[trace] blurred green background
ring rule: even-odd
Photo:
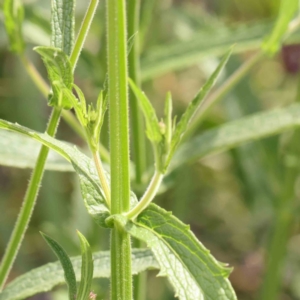
[[[211,156],[191,164],[184,165],[170,174],[165,183],[165,188],[155,201],[190,225],[196,235],[218,260],[226,262],[235,268],[230,278],[240,300],[259,299],[266,271],[266,261],[271,254],[270,241],[275,231],[279,233],[279,243],[284,245],[280,261],[280,288],[279,299],[285,300],[300,299],[300,274],[299,181],[297,167],[292,172],[286,163],[287,153],[294,153],[297,160],[299,137],[298,133],[289,131],[285,134],[246,144],[233,150]],[[269,23],[276,18],[279,7],[279,0],[254,0],[250,1],[230,0],[142,0],[141,44],[142,60],[162,50],[168,55],[169,45],[182,44],[193,41],[205,44],[207,39],[222,42],[222,35],[229,36],[232,28],[241,27],[246,37],[249,28]],[[34,213],[24,241],[10,277],[12,279],[33,268],[55,260],[54,256],[38,232],[45,232],[56,239],[71,255],[78,255],[80,251],[75,229],[80,230],[88,239],[94,251],[108,250],[108,233],[96,227],[83,206],[77,179],[74,174],[46,171]],[[252,113],[285,106],[297,100],[298,82],[298,62],[300,58],[300,49],[297,45],[284,48],[279,54],[272,58],[267,57],[254,66],[246,77],[211,110],[195,134]],[[18,58],[9,52],[1,11],[0,22],[0,118],[19,123],[39,131],[44,131],[50,110],[45,100],[28,76]],[[216,66],[219,58],[212,54],[187,67],[181,67],[174,71],[160,72],[143,82],[143,88],[162,117],[165,93],[170,90],[173,94],[175,114],[181,115],[190,100]],[[89,101],[94,101],[103,84],[106,70],[105,51],[105,27],[104,1],[100,1],[100,5],[75,74],[75,81],[84,91]],[[0,166],[0,256],[2,255],[20,208],[31,170],[4,167]],[[24,0],[25,8],[24,34],[27,42],[26,53],[45,77],[45,70],[38,56],[31,49],[37,45],[50,45],[50,0]],[[147,299],[175,299],[171,288],[166,279],[156,277],[157,272],[151,271],[148,277]],[[253,49],[231,57],[219,85],[253,53]],[[57,137],[84,147],[83,141],[62,120]],[[95,280],[94,291],[98,295],[97,299],[108,299],[109,280]],[[30,299],[66,299],[65,287],[58,287],[51,293],[38,295]],[[87,1],[77,1],[76,15],[78,28],[87,6]],[[280,219],[282,210],[287,210],[287,217],[292,219],[287,229],[280,234]],[[108,128],[106,124],[102,137],[103,143],[108,144]],[[147,153],[150,167],[152,162],[152,153]]]

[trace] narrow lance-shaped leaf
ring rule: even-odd
[[[162,137],[159,124],[156,113],[151,103],[145,94],[145,93],[140,90],[131,79],[129,79],[129,83],[131,88],[139,102],[139,104],[143,112],[146,121],[147,135],[150,141],[156,143],[160,141],[161,141]]]
[[[72,263],[69,257],[63,248],[54,240],[48,236],[43,233],[41,233],[41,234],[47,243],[51,248],[55,254],[58,258],[64,271],[65,280],[68,286],[69,292],[69,299],[72,300],[76,299],[77,293],[77,287],[75,274]]]
[[[41,267],[32,270],[18,277],[8,284],[4,290],[0,294],[0,300],[20,300],[27,299],[36,294],[49,291],[54,287],[65,282],[64,276],[64,272],[59,261],[53,263],[49,263]],[[158,265],[152,253],[149,249],[132,249],[132,273],[137,274],[149,269],[158,269]],[[110,278],[110,251],[102,251],[93,254],[94,264],[94,278]],[[77,280],[81,281],[81,257],[77,256],[77,257],[70,258],[76,275]]]
[[[89,297],[88,296],[91,291],[91,287],[93,276],[93,259],[91,249],[89,244],[85,237],[78,231],[78,235],[80,240],[81,248],[82,261],[81,272],[81,277],[80,286],[79,284],[77,299],[80,300],[85,300]]]
[[[180,147],[172,160],[170,167],[171,170],[182,165],[182,164],[195,161],[212,154],[228,150],[251,141],[260,139],[287,131],[300,126],[300,104],[294,104],[288,107],[265,112],[261,112],[230,122],[218,127],[207,131],[193,138]]]
[[[271,34],[262,45],[263,51],[264,49],[267,53],[272,54],[276,53],[280,47],[281,42],[288,28],[290,22],[299,8],[299,0],[281,0],[279,13],[275,26],[274,26]]]
[[[174,153],[178,146],[180,142],[182,137],[187,129],[189,123],[195,114],[197,110],[202,103],[206,96],[214,85],[219,75],[223,69],[229,58],[231,54],[231,49],[223,58],[217,68],[204,85],[189,105],[178,123],[172,138],[170,152],[166,162],[166,168],[167,168]]]
[[[74,38],[74,34],[75,20],[74,16],[75,4],[75,0],[52,0],[52,19],[51,23],[52,29],[52,46],[61,50],[69,56],[73,48]]]
[[[13,53],[22,54],[24,50],[25,46],[22,33],[22,26],[24,15],[24,9],[22,4],[20,0],[5,0],[4,3],[3,8],[5,20],[4,21],[7,34],[9,39],[10,49]]]
[[[135,221],[128,221],[123,215],[116,215],[111,217],[116,223],[136,238],[146,242],[153,252],[160,266],[160,276],[167,276],[174,288],[177,296],[181,300],[193,300],[197,299],[216,300],[235,300],[237,299],[233,289],[228,279],[231,270],[214,258],[205,247],[201,244],[190,230],[188,226],[184,224],[170,213],[155,205],[151,204],[148,208],[141,213]]]

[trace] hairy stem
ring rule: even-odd
[[[151,202],[154,198],[161,184],[163,178],[163,174],[159,173],[161,172],[156,171],[146,191],[143,196],[139,202],[133,209],[129,211],[126,215],[129,219],[135,219]]]
[[[110,114],[110,137],[111,171],[111,214],[120,214],[128,211],[130,207],[130,185],[129,162],[129,124],[128,111],[127,62],[127,46],[126,23],[126,0],[106,0],[107,24],[107,46],[108,68],[108,91]],[[131,253],[130,235],[117,226],[112,230],[111,239],[111,300],[119,299],[132,300]]]
[[[0,266],[0,292],[4,285],[8,275],[16,256],[19,249],[31,217],[36,201],[37,196],[39,189],[41,180],[43,176],[44,169],[49,150],[46,146],[42,146],[38,157],[37,162],[31,177],[26,193],[21,210],[16,223],[10,239]],[[60,109],[53,109],[46,131],[49,136],[54,136],[59,122],[61,111]]]
[[[18,217],[13,231],[0,266],[0,292],[2,289],[12,266],[21,244],[25,233],[32,215],[44,171],[45,165],[49,151],[49,148],[42,146],[34,169],[29,183],[20,213]],[[21,59],[22,63],[34,82],[43,94],[47,97],[49,89],[47,85],[34,67],[26,57],[22,55]],[[51,116],[46,131],[49,136],[55,136],[56,131],[61,115],[61,109],[53,108]],[[72,52],[71,57],[73,57],[74,62],[77,62],[80,53],[83,46],[83,42],[77,40],[74,47],[77,53]],[[82,27],[79,34],[85,36],[87,35],[89,27]],[[88,17],[91,19],[85,19],[84,22],[91,22],[92,20],[93,14]],[[75,65],[72,65],[74,72]]]

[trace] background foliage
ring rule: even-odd
[[[180,167],[170,173],[156,202],[190,225],[196,235],[218,260],[228,262],[235,268],[230,278],[240,300],[259,299],[266,272],[266,258],[272,256],[280,261],[280,299],[300,299],[300,246],[298,208],[299,192],[297,131],[290,130],[282,134],[245,144],[219,154],[203,157],[205,141],[200,145],[192,144],[189,151],[203,152],[191,162],[188,150],[178,157]],[[142,48],[142,68],[143,88],[162,117],[165,94],[170,90],[173,96],[175,114],[181,115],[190,100],[212,72],[218,62],[219,56],[235,42],[235,55],[231,58],[221,79],[219,85],[245,61],[250,57],[263,38],[271,29],[279,8],[279,1],[269,0],[242,1],[226,0],[221,1],[171,0],[157,1],[142,1],[142,20],[140,32]],[[73,173],[46,171],[36,209],[25,239],[11,275],[11,279],[33,268],[55,260],[54,256],[41,237],[39,231],[54,236],[70,255],[78,255],[80,249],[75,230],[80,230],[88,239],[93,250],[108,250],[106,231],[99,229],[88,215],[81,200],[78,181]],[[300,49],[295,38],[293,45],[286,46],[273,58],[266,57],[253,67],[247,76],[217,105],[207,115],[194,134],[199,135],[204,131],[257,112],[286,107],[298,99],[298,64],[300,57]],[[0,118],[15,122],[42,132],[49,114],[49,107],[26,73],[21,63],[7,48],[8,43],[2,21],[0,27]],[[80,85],[89,99],[96,99],[97,93],[103,84],[106,72],[104,14],[104,2],[101,2],[75,75],[76,84]],[[31,170],[0,166],[0,207],[1,215],[0,238],[0,255],[2,255],[20,206]],[[27,43],[26,52],[42,73],[47,74],[40,59],[31,49],[37,45],[48,45],[50,38],[50,2],[45,0],[25,1],[25,14],[24,33]],[[155,277],[158,271],[151,271],[148,277],[149,285],[147,299],[174,299],[173,293],[166,280]],[[58,133],[58,138],[82,145],[82,141],[62,120]],[[93,288],[99,299],[108,298],[108,279],[96,279]],[[38,295],[31,299],[65,299],[67,292],[65,287],[59,287],[51,293]],[[76,16],[81,21],[88,3],[83,1],[77,1]],[[278,245],[284,245],[282,256],[280,247],[269,246],[273,232],[278,233]],[[102,141],[107,145],[107,120],[105,120]],[[279,231],[288,223],[279,221],[286,218],[291,219],[286,230]],[[152,155],[149,150],[148,161],[151,166]],[[298,107],[290,109],[297,115]],[[274,116],[274,126],[280,124]]]

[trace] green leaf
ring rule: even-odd
[[[51,106],[58,106],[67,109],[69,109],[73,107],[72,95],[73,79],[72,67],[68,57],[63,51],[57,48],[49,47],[37,47],[33,49],[41,55],[43,61],[46,67],[49,79],[52,87],[53,95],[50,95],[49,104]]]
[[[214,85],[219,75],[223,69],[229,58],[231,54],[230,50],[223,58],[217,68],[204,85],[189,105],[177,125],[171,141],[171,147],[170,152],[167,159],[165,168],[167,168],[174,153],[178,146],[180,142],[182,137],[187,129],[189,123],[195,114],[197,110],[202,103],[206,96],[210,91]]]
[[[52,19],[51,23],[52,29],[52,40],[51,42],[53,47],[58,48],[68,55],[70,55],[73,47],[74,41],[74,34],[75,20],[74,16],[75,6],[75,0],[52,0]]]
[[[81,300],[85,300],[88,298],[89,294],[91,291],[91,287],[93,276],[93,259],[91,249],[89,244],[85,237],[78,231],[77,232],[78,236],[79,236],[81,247],[82,262],[81,271],[81,279],[80,284],[78,290],[78,294],[76,299]]]
[[[160,129],[159,123],[157,118],[156,113],[150,101],[145,94],[145,93],[140,90],[131,79],[128,79],[131,88],[139,102],[140,107],[144,115],[146,121],[147,135],[150,141],[157,143],[162,140],[162,135]]]
[[[8,284],[4,290],[0,294],[0,300],[19,300],[28,299],[29,297],[39,293],[49,291],[54,287],[65,282],[64,277],[64,273],[59,261],[54,263],[50,263],[38,268],[34,269],[27,273],[18,277]],[[158,269],[158,265],[151,251],[147,249],[132,249],[132,271],[134,275],[149,269]],[[110,251],[101,251],[93,254],[94,262],[94,278],[110,278]],[[77,280],[81,280],[81,257],[77,256],[70,259],[73,265]]]
[[[24,17],[24,9],[22,4],[20,0],[5,0],[3,6],[5,21],[4,21],[7,34],[9,39],[10,49],[13,53],[21,54],[24,52],[25,46],[22,33],[22,25]]]
[[[171,71],[183,69],[196,64],[209,57],[222,56],[234,43],[233,53],[239,53],[259,49],[263,38],[267,34],[273,29],[273,22],[267,21],[253,23],[247,24],[243,23],[237,26],[229,27],[224,24],[213,30],[202,30],[194,34],[189,40],[177,41],[171,44],[165,44],[148,49],[141,61],[142,77],[143,81],[155,78]],[[300,40],[300,33],[298,30],[289,37],[286,43],[298,43]]]
[[[11,167],[20,168],[34,168],[38,154],[40,150],[40,145],[35,142],[31,138],[22,136],[19,134],[2,130],[0,132],[0,165]],[[71,164],[55,152],[51,151],[48,156],[46,165],[45,169],[48,170],[66,172],[73,172],[74,170]]]
[[[167,276],[174,288],[177,296],[182,300],[208,299],[229,300],[237,299],[228,279],[231,269],[227,268],[224,264],[218,262],[198,240],[190,230],[188,226],[184,224],[170,213],[155,205],[152,204],[139,215],[136,221],[127,221],[125,217],[121,215],[112,216],[116,223],[121,226],[134,237],[147,243],[153,252],[160,266],[160,276]]]
[[[299,0],[281,0],[280,8],[278,17],[275,25],[270,35],[262,45],[263,50],[272,55],[276,53],[279,49],[281,44],[281,42],[288,28],[289,24],[291,20],[299,9]]]
[[[173,169],[185,163],[195,161],[212,154],[225,151],[232,148],[236,147],[245,143],[281,133],[288,130],[298,127],[300,124],[300,104],[294,104],[286,108],[277,109],[272,111],[262,112],[251,115],[238,120],[233,121],[214,129],[209,130],[190,140],[179,148],[172,161],[170,168]]]
[[[65,280],[68,286],[69,292],[69,299],[72,300],[76,299],[77,295],[77,287],[75,274],[72,263],[69,257],[63,248],[54,240],[48,236],[41,232],[41,234],[53,251],[58,258],[64,271]]]
[[[45,145],[58,153],[68,161],[72,163],[74,169],[77,173],[79,177],[82,196],[88,212],[99,226],[107,228],[105,220],[110,214],[105,199],[99,180],[98,174],[93,161],[74,146],[70,146],[70,144],[55,139],[46,134],[42,134],[20,125],[11,123],[0,119],[0,128],[10,130],[28,136]],[[130,204],[131,208],[135,206],[138,201],[134,193],[130,192]],[[110,182],[110,177],[108,173],[106,173],[107,181]]]
[[[39,133],[17,124],[13,124],[4,120],[0,120],[0,128],[6,129],[23,134],[32,138],[43,144],[62,155],[65,159],[72,163],[73,167],[79,176],[82,196],[84,200],[86,208],[98,225],[106,227],[105,220],[109,215],[109,210],[106,204],[100,184],[94,162],[88,157],[78,150],[75,146],[71,146],[68,144],[55,139],[46,134],[41,134]]]

